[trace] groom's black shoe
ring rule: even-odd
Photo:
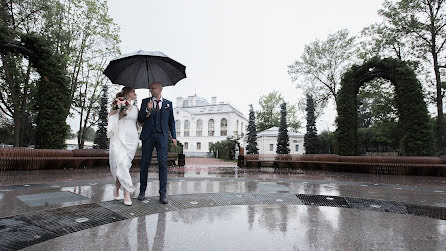
[[[168,201],[166,195],[160,195],[160,202],[163,204],[168,204]]]
[[[137,198],[138,200],[142,201],[146,199],[146,198],[144,193],[140,193]]]

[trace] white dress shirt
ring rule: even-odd
[[[152,97],[152,100],[154,101],[153,103],[153,107],[151,108],[156,109],[157,105],[157,102],[155,97]],[[160,110],[161,110],[163,102],[163,98],[161,97],[159,100],[159,106]],[[146,107],[146,112],[150,112],[149,111]]]

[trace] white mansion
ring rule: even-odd
[[[210,146],[218,141],[224,140],[228,137],[238,135],[243,137],[246,133],[246,129],[248,122],[247,118],[239,111],[231,105],[223,102],[217,103],[217,98],[212,96],[212,104],[202,97],[196,96],[188,96],[187,98],[177,97],[174,107],[174,113],[177,139],[183,144],[183,151],[186,156],[196,156],[204,157],[211,156],[210,150]],[[241,139],[239,143],[243,143]]]

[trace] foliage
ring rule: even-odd
[[[225,140],[214,143],[209,150],[213,153],[214,157],[226,160],[233,160],[235,157],[236,147],[238,144],[237,140],[231,137],[229,137]]]
[[[249,120],[247,128],[248,131],[247,136],[247,143],[248,143],[246,148],[247,152],[247,154],[258,154],[257,139],[257,135],[255,119],[255,115],[252,104],[251,106],[250,104],[249,119]]]
[[[289,146],[289,139],[288,132],[287,127],[288,129],[287,122],[287,116],[286,103],[282,103],[281,106],[281,116],[280,121],[279,132],[277,140],[277,146],[276,153],[279,154],[289,154],[290,151]]]
[[[308,154],[316,154],[320,152],[320,146],[317,135],[316,122],[315,114],[315,109],[313,99],[311,95],[307,94],[307,105],[306,110],[307,116],[306,133],[304,137],[304,142],[305,152]]]
[[[358,140],[357,136],[358,126],[358,106],[356,97],[360,88],[364,83],[380,77],[389,80],[395,87],[395,101],[398,112],[399,121],[399,126],[403,132],[400,143],[400,147],[402,155],[413,156],[421,156],[432,155],[433,151],[432,140],[432,132],[429,123],[429,119],[427,109],[423,97],[421,85],[416,78],[414,71],[404,62],[396,59],[386,58],[387,59],[372,58],[361,66],[355,65],[343,75],[341,88],[338,95],[337,105],[338,115],[336,121],[338,128],[336,133],[340,155],[358,155]]]
[[[10,128],[4,127],[0,127],[0,144],[4,144],[9,145],[13,142],[12,135]]]
[[[109,86],[105,85],[103,87],[100,106],[99,117],[98,128],[96,132],[94,141],[95,147],[95,148],[102,149],[108,149],[109,147],[109,140],[107,136],[108,116],[108,87]]]
[[[274,91],[266,95],[260,96],[259,102],[261,109],[255,112],[257,132],[263,131],[268,129],[272,127],[278,127],[280,124],[280,104],[285,102],[285,101],[280,92],[274,90]],[[300,128],[300,123],[297,117],[297,109],[296,105],[292,105],[288,104],[289,108],[287,114],[287,120],[290,128],[296,131]]]
[[[325,154],[332,154],[336,152],[335,150],[336,146],[336,138],[334,132],[324,131],[322,133],[318,135],[318,140],[320,144],[320,152],[318,153]]]
[[[305,46],[303,54],[301,56],[300,60],[296,60],[293,64],[288,66],[288,73],[296,84],[296,87],[303,90],[307,94],[312,94],[318,115],[330,99],[336,101],[337,92],[339,88],[341,75],[344,70],[351,64],[354,55],[355,45],[355,37],[350,36],[348,30],[340,30],[335,33],[329,35],[326,41],[316,40]]]
[[[442,154],[446,154],[446,131],[443,110],[443,103],[445,86],[441,79],[441,69],[446,67],[446,2],[435,0],[404,0],[394,1],[384,0],[383,7],[378,13],[384,18],[385,25],[396,35],[405,39],[406,43],[410,45],[410,50],[419,61],[423,61],[431,69],[428,78],[432,78],[432,84],[428,85],[431,99],[436,104],[437,110],[437,144],[438,148]]]
[[[83,147],[84,136],[87,128],[95,125],[98,118],[100,93],[98,88],[104,84],[105,78],[102,73],[106,63],[112,58],[119,54],[119,28],[108,15],[107,0],[10,0],[0,2],[0,40],[9,42],[8,47],[18,47],[16,42],[23,35],[35,33],[43,36],[51,42],[51,49],[56,53],[61,55],[61,67],[65,69],[66,75],[69,79],[69,95],[67,99],[70,107],[80,116],[79,148]],[[0,107],[6,115],[14,119],[14,145],[25,145],[33,135],[33,128],[36,118],[29,116],[36,113],[33,106],[33,100],[37,92],[36,70],[32,68],[22,51],[22,54],[10,53],[2,55],[3,67],[0,67],[0,85],[1,103]]]

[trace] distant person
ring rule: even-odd
[[[124,204],[129,206],[132,204],[131,195],[135,191],[129,171],[139,143],[137,128],[136,126],[138,114],[138,110],[137,106],[132,105],[132,100],[136,99],[135,89],[128,87],[124,87],[116,96],[109,114],[109,121],[107,135],[110,139],[109,156],[110,169],[115,182],[115,187],[113,191],[114,200],[120,200],[119,189],[123,187],[124,195]]]
[[[142,100],[141,108],[138,115],[138,122],[144,123],[142,129],[140,136],[142,143],[142,154],[140,170],[140,192],[138,196],[138,200],[144,200],[147,186],[148,171],[154,147],[156,148],[158,165],[159,167],[159,188],[160,202],[167,205],[168,201],[166,196],[167,182],[167,163],[168,149],[169,131],[171,134],[174,147],[177,144],[172,102],[166,99],[163,99],[162,94],[163,87],[161,83],[155,82],[149,85],[149,89],[152,95],[153,96]]]

